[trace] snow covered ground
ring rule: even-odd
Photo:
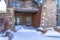
[[[52,30],[49,30],[43,35],[47,36],[56,37],[60,37],[60,33],[56,31]]]
[[[53,30],[49,30],[44,34],[40,33],[42,32],[37,32],[36,29],[31,26],[29,27],[24,26],[20,25],[19,26],[15,26],[16,30],[17,30],[13,35],[12,40],[60,40],[60,33],[57,32],[52,29]],[[0,37],[0,40],[8,40],[8,37]]]
[[[8,40],[8,37],[0,37],[0,40]]]
[[[18,31],[14,33],[14,36],[12,40],[60,40],[60,33],[57,32],[52,30],[47,31],[44,35],[40,32],[37,32],[32,26],[29,30],[29,27],[26,27],[26,28],[23,26],[15,26],[17,30]]]

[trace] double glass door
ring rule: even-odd
[[[15,17],[15,21],[14,19],[15,25],[20,25],[21,23],[21,17]]]

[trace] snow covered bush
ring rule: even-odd
[[[13,35],[14,33],[15,32],[9,29],[5,31],[3,35],[3,36],[7,36],[9,39],[10,40],[14,37]]]

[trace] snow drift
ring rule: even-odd
[[[45,36],[51,36],[56,37],[60,37],[60,33],[56,31],[52,28],[50,29],[52,30],[48,30],[44,35]]]

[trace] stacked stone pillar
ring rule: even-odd
[[[56,5],[55,0],[43,0],[42,8],[42,12],[41,17],[40,27],[47,28],[52,27],[56,27]]]
[[[7,29],[11,29],[11,30],[15,31],[14,22],[14,10],[11,8],[7,8],[7,13],[5,14],[5,18],[8,22],[8,24]]]
[[[0,12],[0,31],[3,31],[4,29],[4,23],[5,13]]]

